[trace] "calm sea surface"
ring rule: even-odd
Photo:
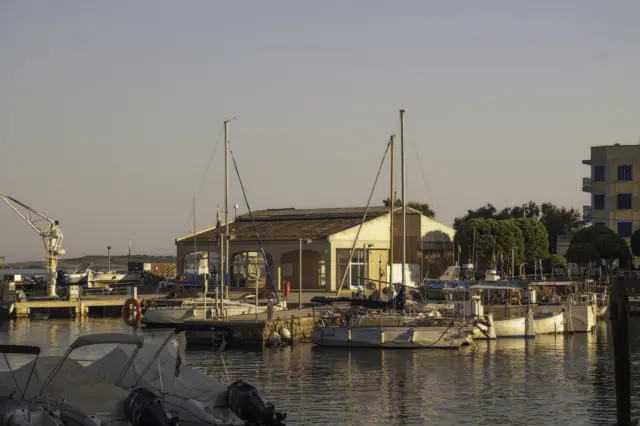
[[[306,344],[287,348],[256,351],[226,350],[225,360],[230,380],[243,378],[257,385],[267,400],[274,402],[279,409],[288,412],[287,425],[329,424],[336,425],[379,424],[480,425],[599,425],[615,423],[615,398],[612,356],[607,322],[601,322],[594,334],[563,337],[540,336],[534,340],[500,340],[457,351],[421,350],[356,350],[321,348]],[[130,332],[119,319],[80,319],[74,320],[18,320],[5,323],[0,334],[0,343],[40,345],[46,354],[62,354],[77,335],[95,332]],[[634,407],[640,407],[640,321],[633,319],[632,331],[634,395]],[[75,359],[96,360],[111,347],[99,346],[74,352]],[[188,350],[186,363],[204,369],[206,352]],[[150,341],[159,341],[166,335],[166,331],[142,332]],[[27,360],[12,357],[12,366],[22,365]],[[222,377],[222,371],[216,371],[216,377]]]

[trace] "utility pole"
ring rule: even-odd
[[[108,272],[111,272],[111,258],[110,254],[111,246],[107,246],[108,254]]]

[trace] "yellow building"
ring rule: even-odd
[[[583,160],[583,164],[591,166],[591,177],[583,179],[583,191],[591,194],[591,206],[585,206],[584,216],[594,224],[609,227],[623,238],[630,238],[633,232],[640,227],[640,145],[614,145],[591,147],[591,159]]]
[[[230,234],[228,250],[230,275],[227,280],[232,288],[268,287],[264,260],[258,252],[254,223],[260,237],[270,269],[278,286],[287,281],[295,288],[301,287],[306,290],[317,290],[334,291],[343,283],[342,288],[353,289],[365,280],[375,283],[388,280],[389,269],[390,213],[387,207],[371,207],[363,224],[364,208],[286,209],[274,209],[254,211],[252,217],[247,214],[239,216],[229,223]],[[407,208],[407,264],[413,265],[412,281],[416,282],[427,276],[437,276],[453,262],[452,243],[455,231],[451,228],[425,216],[415,210]],[[185,258],[194,253],[207,264],[210,274],[219,269],[219,254],[220,232],[226,228],[223,224],[220,228],[214,226],[176,239],[178,274],[185,272]],[[400,217],[398,209],[394,215],[394,264],[401,263]],[[353,247],[354,253],[349,267],[349,254]],[[394,271],[394,282],[398,282],[400,277]]]

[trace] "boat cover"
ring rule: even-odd
[[[128,395],[129,391],[117,387],[91,373],[77,361],[68,358],[48,386],[43,396],[45,399],[50,398],[56,401],[65,401],[66,404],[83,413],[96,415],[102,419],[119,420],[127,418],[124,412],[124,402]],[[6,396],[15,391],[14,397],[20,398],[21,391],[24,391],[35,360],[13,371],[13,375],[9,372],[0,372],[0,395]],[[44,382],[61,358],[57,356],[38,357],[34,371],[25,394],[26,399],[31,399],[37,396]],[[19,383],[19,389],[15,383]]]
[[[176,364],[177,350],[169,345],[162,349],[160,355],[153,365],[147,372],[139,385],[157,391],[163,389],[164,393],[186,399],[192,399],[207,405],[219,406],[227,404],[227,386],[201,372],[181,364],[180,373],[176,378]],[[106,355],[89,366],[89,371],[114,384],[119,376],[125,363],[131,356],[134,349],[131,345],[119,345]],[[126,388],[133,387],[140,375],[158,350],[159,345],[146,344],[143,348],[139,351],[120,385]],[[157,367],[159,359],[160,368]]]

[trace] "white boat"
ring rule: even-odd
[[[217,317],[216,312],[216,299],[200,297],[198,298],[185,299],[179,306],[163,306],[159,305],[160,301],[154,301],[150,307],[144,311],[142,323],[150,327],[171,327],[189,320],[208,319],[214,319]],[[224,300],[223,304],[224,308],[224,317],[252,314],[267,312],[268,306],[255,304],[233,300]],[[282,302],[273,306],[274,311],[280,311],[285,309]]]
[[[108,382],[91,373],[77,361],[68,358],[72,351],[81,347],[100,344],[126,344],[135,346],[132,357],[124,361],[124,369],[120,363],[121,376],[125,373],[137,352],[143,345],[143,338],[126,334],[114,333],[84,335],[75,340],[62,357],[53,356],[41,357],[12,372],[0,374],[0,395],[12,395],[19,392],[23,401],[28,401],[30,406],[42,407],[47,412],[58,413],[63,420],[63,424],[87,426],[91,425],[130,426],[136,418],[144,417],[158,426],[171,426],[171,418],[152,392],[143,388],[135,389],[131,392]]]
[[[377,327],[346,327],[315,327],[312,332],[312,342],[320,346],[345,347],[394,348],[412,348],[457,349],[472,342],[473,330],[468,327],[461,328],[446,326],[429,326],[389,327],[385,328]]]
[[[493,313],[488,313],[477,320],[476,325],[476,329],[474,330],[473,337],[476,340],[492,340],[497,338],[496,329],[494,323]]]
[[[564,312],[560,312],[556,313],[540,313],[534,314],[534,326],[536,334],[560,334],[564,333]]]
[[[509,318],[497,320],[494,320],[494,325],[497,338],[532,338],[536,336],[535,325],[531,326],[532,325],[527,326],[527,317],[515,317],[513,318]],[[533,315],[531,312],[530,324],[533,323]]]
[[[87,273],[87,286],[90,288],[107,288],[116,285],[140,285],[143,281],[144,277],[142,272],[135,272],[121,273],[113,271],[103,272],[96,272],[88,269]]]
[[[88,371],[108,382],[126,389],[136,388],[140,386],[155,391],[171,416],[179,418],[181,423],[204,425],[280,425],[287,415],[276,412],[274,406],[265,402],[254,387],[243,381],[238,381],[232,384],[223,384],[201,372],[181,364],[180,348],[170,348],[169,342],[177,335],[173,331],[161,345],[145,345],[134,358],[132,364],[119,381],[121,365],[133,355],[131,346],[120,345],[88,367]],[[208,373],[212,370],[214,364],[224,348],[223,345],[209,366]]]

